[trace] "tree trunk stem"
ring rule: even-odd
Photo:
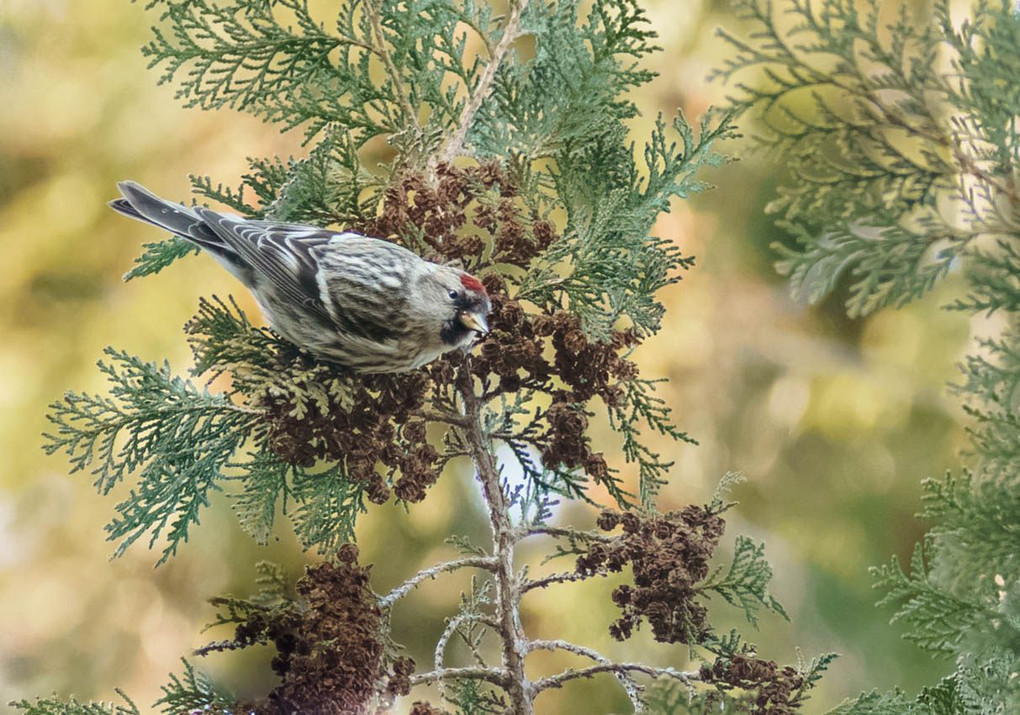
[[[464,401],[467,424],[465,431],[471,456],[487,507],[491,527],[496,565],[494,572],[496,587],[496,618],[502,643],[502,665],[508,676],[506,688],[510,703],[509,711],[515,715],[531,715],[533,710],[534,687],[525,674],[524,663],[528,642],[519,617],[520,591],[514,564],[516,535],[510,519],[508,502],[501,485],[499,472],[489,440],[484,431],[481,419],[482,404],[475,394],[472,379],[467,369],[462,369],[461,391]]]

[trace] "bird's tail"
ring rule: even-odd
[[[117,184],[123,196],[108,203],[110,207],[121,214],[166,230],[204,249],[246,285],[250,285],[252,278],[250,268],[238,255],[235,249],[225,242],[207,222],[207,216],[218,217],[216,213],[205,210],[206,217],[191,208],[162,199],[135,182],[125,181]]]
[[[110,207],[126,216],[152,224],[184,238],[201,244],[205,241],[213,241],[217,243],[215,235],[195,212],[185,206],[167,201],[153,194],[143,187],[131,180],[117,183],[123,197],[109,202]]]

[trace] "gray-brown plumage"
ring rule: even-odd
[[[204,249],[251,290],[271,326],[281,336],[321,358],[367,373],[402,372],[425,365],[449,350],[469,345],[477,335],[486,333],[490,303],[484,287],[476,278],[454,267],[428,262],[403,247],[380,239],[308,226],[251,220],[201,207],[185,207],[159,198],[133,181],[117,184],[123,196],[109,203],[118,212],[164,229]]]

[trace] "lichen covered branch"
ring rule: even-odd
[[[412,686],[428,684],[440,681],[450,681],[460,679],[470,679],[486,681],[503,688],[506,684],[506,675],[503,670],[493,667],[460,667],[458,668],[443,668],[420,674],[412,675],[410,679]]]
[[[652,678],[667,677],[681,681],[686,684],[699,679],[698,672],[679,671],[672,668],[658,668],[639,663],[624,663],[606,662],[579,669],[569,669],[558,674],[541,679],[535,682],[533,686],[537,692],[560,687],[565,683],[571,680],[581,678],[590,678],[601,673],[623,674],[638,673],[646,675]]]
[[[496,564],[494,574],[496,597],[496,611],[497,631],[501,640],[501,661],[507,676],[506,690],[511,702],[511,711],[516,715],[529,715],[533,712],[532,701],[535,692],[524,670],[524,658],[527,652],[527,639],[520,620],[519,607],[519,590],[514,563],[515,545],[514,528],[510,521],[508,501],[502,487],[499,471],[488,438],[485,434],[482,423],[483,404],[475,394],[474,380],[468,369],[461,369],[458,378],[459,392],[463,400],[465,416],[471,421],[465,435],[489,516]]]
[[[587,579],[588,575],[575,572],[558,572],[541,578],[525,581],[521,586],[521,593],[523,594],[538,588],[545,588],[553,584],[575,582]]]
[[[379,599],[379,604],[383,609],[390,607],[398,600],[406,595],[424,581],[437,578],[441,574],[465,568],[477,568],[491,571],[495,570],[496,561],[494,557],[468,557],[438,564],[420,571]]]

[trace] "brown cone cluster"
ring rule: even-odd
[[[792,715],[800,705],[798,701],[804,682],[804,676],[791,666],[780,667],[775,661],[764,660],[745,654],[733,654],[726,658],[720,658],[714,664],[702,666],[699,673],[701,680],[727,689],[732,688],[753,692],[753,704],[750,715]]]
[[[342,562],[336,565],[320,563],[310,567],[297,585],[297,592],[308,608],[294,631],[275,638],[278,652],[272,666],[283,681],[268,695],[269,712],[278,711],[281,704],[295,713],[311,708],[323,712],[355,712],[374,695],[383,651],[380,640],[381,614],[368,584],[368,569]]]
[[[471,271],[488,264],[509,264],[524,268],[556,239],[555,227],[547,220],[536,217],[521,203],[519,182],[496,162],[486,162],[479,165],[462,168],[443,163],[436,168],[434,182],[416,173],[405,173],[395,178],[386,190],[378,217],[350,228],[372,236],[393,237],[420,235],[431,253],[424,257],[443,262],[459,260]]]
[[[689,506],[678,512],[644,517],[632,512],[603,511],[597,523],[602,530],[610,531],[622,525],[623,534],[612,540],[592,543],[586,552],[577,558],[576,571],[581,574],[590,575],[621,571],[629,563],[633,569],[634,585],[622,585],[613,590],[612,599],[622,612],[620,618],[611,625],[610,632],[618,641],[629,638],[643,619],[647,619],[657,642],[695,644],[703,642],[710,632],[705,606],[699,601],[700,595],[697,585],[709,574],[709,563],[725,527],[725,522],[719,515],[699,506]]]
[[[268,419],[268,444],[281,459],[289,463],[310,467],[320,460],[343,463],[348,477],[365,485],[368,498],[375,503],[385,503],[394,492],[399,499],[410,502],[422,501],[428,488],[438,479],[440,466],[438,451],[427,440],[425,422],[410,415],[424,405],[437,376],[442,377],[444,372],[452,373],[452,368],[441,366],[405,374],[364,376],[350,382],[353,393],[348,404],[331,395],[321,402],[309,402],[300,413],[295,410],[292,393],[266,395],[262,404]],[[337,379],[345,379],[337,367]]]
[[[406,657],[396,658],[388,673],[385,668],[382,615],[375,595],[368,586],[369,568],[357,565],[357,548],[351,543],[341,548],[335,563],[324,562],[310,566],[296,585],[297,599],[274,609],[250,611],[248,620],[237,625],[233,648],[268,642],[277,652],[271,664],[281,681],[262,702],[241,704],[238,709],[258,715],[304,713],[356,715],[368,712],[374,697],[382,689],[391,695],[407,695],[411,690],[410,677],[415,669],[414,661]]]
[[[610,478],[609,469],[602,453],[593,451],[587,432],[589,413],[586,406],[597,395],[609,406],[619,405],[625,392],[622,383],[637,376],[637,367],[620,354],[639,342],[631,331],[614,331],[609,342],[591,341],[583,331],[578,317],[565,311],[535,315],[525,312],[521,304],[506,295],[503,281],[496,279],[485,279],[493,300],[490,337],[480,346],[472,363],[472,371],[482,379],[499,380],[494,389],[498,392],[513,393],[525,386],[550,395],[552,402],[544,417],[545,430],[533,440],[546,467],[582,468],[598,484]]]

